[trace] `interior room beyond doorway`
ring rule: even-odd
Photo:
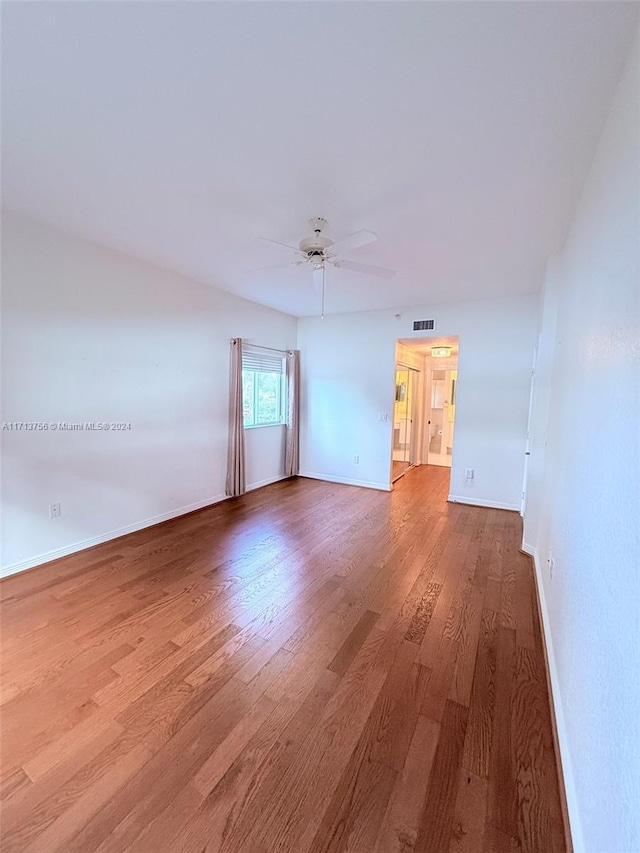
[[[451,468],[453,455],[459,344],[457,336],[435,337],[401,339],[396,342],[391,463],[391,481],[395,481],[414,466],[424,464]]]

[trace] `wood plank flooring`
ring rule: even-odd
[[[391,494],[302,479],[284,481],[248,495],[62,559],[2,582],[2,797],[1,848],[4,853],[343,853],[560,853],[565,847],[543,656],[531,564],[519,551],[520,519],[515,513],[446,504],[449,470],[425,466],[408,472]]]

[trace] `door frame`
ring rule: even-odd
[[[524,457],[523,478],[520,512],[521,517],[524,517],[526,507],[528,483],[529,463],[531,454],[532,444],[533,417],[536,403],[537,364],[540,345],[540,335],[535,345],[531,372],[530,394]]]
[[[423,371],[419,368],[408,364],[397,358],[394,365],[394,392],[395,390],[395,376],[399,370],[407,370],[411,387],[410,400],[411,415],[409,419],[411,426],[411,432],[409,444],[409,459],[404,470],[397,477],[393,477],[394,448],[393,429],[395,421],[392,417],[391,444],[390,454],[391,480],[392,484],[402,477],[411,468],[420,463],[418,451],[421,428],[423,419],[421,415],[424,402],[424,382],[419,381]],[[395,411],[395,392],[391,411]],[[414,376],[410,377],[412,372]]]

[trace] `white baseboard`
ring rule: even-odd
[[[522,551],[532,556],[536,575],[536,583],[546,650],[547,661],[551,686],[552,712],[555,717],[559,754],[558,759],[561,765],[571,839],[574,853],[585,853],[578,806],[578,802],[570,755],[569,742],[560,688],[549,615],[546,600],[541,567],[537,551],[534,547],[523,542]]]
[[[386,483],[378,483],[334,476],[307,472],[300,472],[298,476],[307,478],[336,483],[356,486],[378,490],[386,491],[388,492],[392,490],[391,484]]]
[[[481,507],[497,509],[520,512],[520,506],[515,504],[507,504],[499,502],[477,499],[464,496],[449,495],[447,499],[449,502]]]
[[[247,492],[249,492],[288,478],[284,475],[279,475],[274,477],[265,479],[251,484],[247,486]]]
[[[219,494],[177,509],[95,536],[77,542],[0,568],[0,578],[7,577],[63,557],[163,522],[218,503],[229,498],[223,494]],[[284,479],[284,475],[277,476],[253,483],[247,486],[247,492],[255,490]]]
[[[227,499],[227,495],[216,495],[183,507],[142,520],[105,533],[76,542],[71,544],[0,568],[0,578],[6,577],[49,562],[54,560],[143,529],[217,503]]]

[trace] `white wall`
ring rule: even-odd
[[[639,174],[638,45],[636,41],[602,136],[565,249],[549,264],[543,300],[543,316],[525,530],[525,546],[536,555],[571,820],[577,853],[636,853],[640,848],[640,683],[638,663],[640,644],[640,468],[639,375],[640,353]],[[555,563],[552,577],[548,561],[552,554]]]
[[[537,295],[472,302],[429,305],[409,310],[364,312],[299,320],[302,384],[301,474],[359,483],[379,488],[389,488],[391,438],[394,391],[394,356],[396,339],[425,337],[412,331],[413,319],[436,317],[438,337],[458,334],[460,345],[454,449],[450,493],[455,499],[514,509],[520,508],[531,369],[538,318],[538,299]],[[464,468],[475,468],[475,481],[465,483]],[[377,420],[380,413],[389,413],[389,421]],[[353,456],[360,456],[360,464],[354,464]]]
[[[3,432],[3,566],[6,573],[87,544],[221,499],[224,495],[227,437],[229,337],[241,336],[254,343],[281,348],[296,345],[296,319],[52,229],[13,213],[3,215],[3,421],[64,422],[105,421],[132,422],[130,432]],[[247,430],[248,486],[276,479],[283,474],[284,427]],[[54,501],[62,504],[62,517],[51,520],[47,510]]]

